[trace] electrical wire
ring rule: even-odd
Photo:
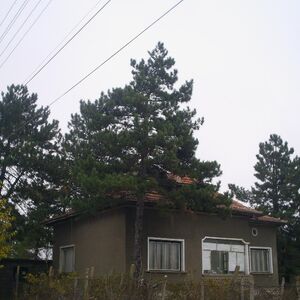
[[[80,84],[94,73],[124,49],[137,39],[145,32],[153,26],[162,19],[173,10],[181,3],[185,0],[181,0],[178,2],[169,9],[145,28],[132,38],[120,48],[111,55],[82,78],[62,94],[51,102],[48,106],[50,107],[66,95],[72,90]]]
[[[80,20],[81,21],[77,22],[75,26],[68,32],[60,43],[48,54],[45,58],[33,71],[24,81],[24,83],[28,81],[35,72],[44,64],[55,51],[60,47],[82,22],[99,4],[99,3],[103,1],[104,0],[99,0]]]
[[[4,17],[0,24],[0,28],[2,25],[6,20],[11,11],[18,0],[15,0],[12,4],[8,11]]]
[[[89,23],[108,5],[112,0],[108,0],[90,19],[69,39],[68,40],[53,56],[49,59],[47,61],[43,66],[39,68],[37,72],[33,73],[35,74],[31,76],[30,79],[25,82],[25,86],[26,85],[32,81],[50,62],[69,44]]]
[[[21,6],[11,21],[6,28],[2,34],[0,38],[0,43],[1,43],[8,33],[12,27],[15,23],[18,18],[23,11],[30,0],[24,0],[23,4]]]
[[[26,18],[17,30],[6,46],[2,51],[0,54],[0,58],[14,40],[17,35],[21,30],[27,22],[39,5],[43,0],[39,0],[36,4],[32,9]]]
[[[26,36],[37,22],[48,7],[53,0],[49,0],[47,4],[42,10],[31,25],[23,35],[19,41],[11,51],[3,62],[1,63],[0,68],[1,69],[8,60],[24,39]]]
[[[156,19],[149,25],[132,38],[120,48],[111,55],[99,65],[81,79],[66,91],[60,96],[48,104],[48,107],[54,106],[53,105],[67,94],[73,89],[85,80],[100,68],[106,63],[114,57],[129,45],[138,38],[149,29],[152,27],[172,11],[181,3],[185,0],[181,0],[178,2],[169,9],[159,17]],[[15,133],[24,128],[24,126],[28,124],[31,120],[28,120],[23,126],[16,129]],[[10,138],[13,134],[11,134],[6,138]]]

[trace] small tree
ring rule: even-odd
[[[12,248],[12,245],[11,240],[14,234],[13,230],[12,229],[12,222],[14,221],[14,217],[12,216],[11,209],[8,205],[8,202],[4,199],[0,199],[0,261],[4,258],[8,257],[11,252]]]
[[[279,217],[288,218],[292,217],[299,206],[299,195],[298,190],[300,187],[300,182],[298,177],[300,170],[299,172],[300,161],[298,157],[292,157],[294,149],[289,147],[287,142],[283,142],[280,136],[272,133],[268,141],[259,144],[259,153],[257,156],[257,162],[254,167],[255,171],[254,176],[258,179],[250,190],[231,184],[229,186],[231,190],[240,200],[249,202],[255,207],[263,211],[264,213]]]
[[[287,278],[300,272],[300,238],[299,240],[300,224],[299,212],[300,206],[300,197],[299,193],[300,185],[300,158],[294,155],[294,149],[289,147],[287,142],[284,142],[279,135],[272,134],[268,141],[259,144],[259,153],[257,156],[257,162],[254,167],[257,180],[250,190],[232,184],[228,186],[238,199],[248,202],[268,215],[276,216],[288,221],[287,226],[282,226],[279,232],[278,239],[279,265],[280,273]]]
[[[135,251],[134,256],[137,278],[141,273],[141,242],[143,227],[143,217],[145,196],[148,191],[156,190],[166,197],[173,200],[175,205],[180,205],[191,208],[206,210],[212,210],[217,208],[219,204],[230,204],[228,197],[218,194],[218,185],[212,185],[212,179],[221,174],[220,167],[216,162],[203,162],[195,157],[195,151],[199,141],[192,135],[203,124],[203,119],[195,119],[196,111],[190,109],[187,105],[191,98],[193,85],[193,81],[187,81],[181,86],[177,85],[178,77],[174,59],[168,56],[168,52],[162,43],[158,43],[155,49],[149,53],[149,59],[138,62],[131,60],[133,79],[131,83],[123,88],[116,88],[106,94],[102,93],[99,99],[94,102],[80,102],[80,114],[73,115],[69,125],[70,131],[66,136],[66,142],[65,146],[72,171],[70,200],[73,205],[87,208],[93,210],[100,206],[111,205],[115,199],[114,195],[120,195],[123,191],[130,192],[136,200],[135,237],[134,246]],[[169,182],[164,181],[162,176],[158,175],[158,170],[168,170],[177,175],[187,175],[196,179],[195,183],[181,189],[177,188]]]
[[[294,153],[294,149],[288,147],[288,143],[283,141],[279,135],[271,134],[268,142],[260,143],[259,148],[259,153],[257,156],[258,161],[254,167],[256,172],[255,177],[260,181],[255,183],[255,186],[252,190],[255,201],[255,205],[267,213],[269,213],[275,216],[286,215],[289,209],[289,198],[292,197],[290,185],[292,161],[291,155]]]

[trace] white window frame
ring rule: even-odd
[[[185,240],[183,239],[166,238],[156,237],[148,237],[147,240],[147,271],[151,271],[156,272],[154,271],[161,272],[185,272]],[[150,253],[149,248],[151,239],[153,241],[161,241],[180,242],[181,244],[181,255],[180,260],[181,258],[180,265],[180,270],[164,269],[150,269]]]
[[[252,246],[249,249],[249,257],[250,273],[253,274],[273,274],[273,258],[272,247],[268,247]],[[269,250],[269,259],[270,271],[266,272],[262,272],[252,271],[251,264],[251,249],[264,250]]]
[[[68,245],[64,245],[59,247],[59,273],[62,273],[63,272],[62,267],[63,267],[62,264],[62,250],[66,248],[73,248],[73,259],[72,263],[74,272],[75,270],[75,244],[70,244]]]
[[[204,273],[204,269],[203,258],[204,255],[203,250],[203,244],[206,239],[213,239],[231,241],[238,241],[244,244],[245,246],[245,275],[249,275],[250,274],[250,270],[249,251],[249,245],[250,243],[245,241],[244,239],[236,238],[218,237],[209,236],[205,236],[201,241],[201,260],[202,270],[202,274],[205,275],[216,276],[213,274],[208,274]],[[222,274],[225,276],[232,276],[232,274]]]

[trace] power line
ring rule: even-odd
[[[42,10],[31,25],[23,35],[19,41],[11,51],[3,62],[1,63],[0,68],[1,69],[11,56],[30,31],[40,18],[44,12],[48,7],[53,0],[49,0],[47,4]]]
[[[58,101],[72,90],[95,72],[106,63],[119,53],[134,41],[137,39],[145,32],[153,26],[162,19],[173,10],[181,3],[185,0],[181,0],[178,2],[169,9],[145,28],[126,43],[120,48],[116,51],[99,65],[86,75],[60,96],[48,104],[48,108],[52,106]],[[24,126],[28,124],[31,120],[28,120],[23,126],[16,129],[15,133],[24,128]],[[13,134],[11,134],[6,138],[10,138]]]
[[[18,0],[15,0],[12,4],[8,11],[3,19],[0,24],[0,28],[2,25],[6,20],[11,11]]]
[[[32,75],[42,66],[57,49],[61,46],[74,31],[82,22],[99,4],[99,3],[103,1],[104,0],[99,0],[80,20],[81,21],[77,22],[75,26],[67,33],[63,39],[45,58],[34,70],[24,81],[25,82],[27,82]]]
[[[6,46],[0,54],[0,58],[14,40],[17,35],[21,30],[27,22],[34,12],[39,5],[43,0],[39,0],[36,4],[32,9],[26,18],[17,30]]]
[[[20,15],[23,11],[30,0],[24,0],[23,4],[21,6],[11,21],[6,28],[2,34],[0,38],[0,44],[6,36],[7,34],[10,30]]]
[[[145,32],[153,26],[162,19],[173,10],[182,2],[185,0],[181,0],[178,2],[169,9],[154,21],[149,25],[132,38],[120,48],[111,55],[100,64],[87,74],[81,79],[72,86],[61,95],[50,103],[48,106],[50,107],[53,105],[67,94],[76,87],[80,84],[109,61],[124,49],[137,39]]]
[[[112,0],[108,0],[90,19],[69,39],[68,40],[50,59],[41,67],[39,69],[35,74],[30,77],[30,79],[25,82],[25,86],[26,85],[32,81],[50,62],[69,44],[89,23],[108,5]]]

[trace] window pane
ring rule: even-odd
[[[62,265],[61,267],[61,271],[64,272],[73,272],[74,270],[74,247],[69,247],[65,248],[61,248],[61,256],[62,254],[61,261]]]
[[[162,245],[162,264],[161,268],[164,269],[168,269],[170,268],[169,265],[168,253],[169,247],[168,243],[164,242],[166,243],[161,243]]]
[[[233,252],[229,252],[229,272],[234,272],[237,265],[237,253]]]
[[[170,259],[171,262],[170,267],[172,269],[180,269],[180,254],[181,256],[180,249],[180,244],[178,243],[173,243],[171,244]]]
[[[209,273],[209,272],[211,269],[211,252],[206,250],[203,251],[202,261],[203,269],[205,273]]]
[[[251,249],[251,271],[254,272],[270,272],[271,268],[270,267],[270,250],[268,249]]]
[[[228,252],[222,252],[222,271],[224,274],[228,273],[228,266],[229,260],[229,256]]]
[[[245,254],[243,253],[237,253],[237,263],[236,265],[240,266],[240,272],[244,272],[245,270]]]
[[[230,251],[231,247],[231,245],[229,244],[219,243],[221,244],[217,244],[217,250],[220,251]]]
[[[204,242],[205,243],[223,244],[236,245],[244,245],[244,243],[242,241],[238,240],[224,239],[220,239],[206,238]]]
[[[206,238],[203,242],[202,256],[202,260],[203,268],[204,273],[216,273],[220,274],[233,273],[238,265],[240,267],[239,272],[245,272],[245,254],[246,248],[242,241],[236,240],[231,240]]]
[[[211,270],[215,273],[220,273],[218,272],[220,264],[219,259],[219,252],[217,251],[211,251]]]
[[[216,243],[204,242],[203,243],[203,249],[208,250],[217,250],[217,245]]]
[[[149,269],[156,270],[180,270],[181,266],[181,242],[172,241],[150,240],[149,243]]]
[[[220,274],[224,274],[228,273],[228,252],[220,251],[211,251],[211,269],[213,272],[214,273]]]

